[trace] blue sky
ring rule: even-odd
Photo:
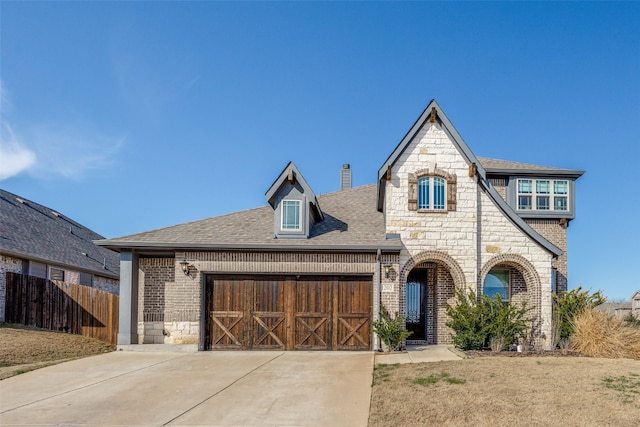
[[[294,161],[318,195],[338,190],[341,164],[350,162],[355,186],[375,182],[378,169],[432,98],[437,100],[476,155],[588,171],[577,183],[577,217],[569,226],[569,285],[603,290],[612,299],[628,299],[640,286],[636,268],[640,263],[640,198],[636,195],[640,135],[640,3],[429,3],[365,2],[343,3],[4,2],[0,3],[0,46],[1,114],[0,175],[2,188],[60,211],[106,237],[114,237],[265,205],[264,193],[290,159]]]

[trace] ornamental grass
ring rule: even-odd
[[[574,333],[571,337],[573,349],[582,355],[592,357],[640,359],[640,329],[625,326],[624,322],[616,317],[610,317],[604,313],[592,310],[586,310],[575,317],[573,323]]]

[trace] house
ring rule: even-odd
[[[54,210],[4,190],[0,190],[0,321],[5,321],[6,283],[6,273],[10,272],[90,286],[115,294],[119,292],[119,255],[115,252],[95,245],[92,241],[103,237],[60,213]]]
[[[640,290],[636,291],[632,297],[632,312],[635,317],[640,318]]]
[[[197,343],[200,349],[369,350],[379,346],[371,330],[381,305],[404,316],[414,342],[430,344],[452,343],[451,332],[446,324],[445,304],[453,302],[455,288],[502,295],[505,300],[528,302],[533,308],[536,340],[550,347],[552,291],[567,290],[566,229],[576,213],[575,182],[584,172],[476,157],[434,99],[382,164],[375,184],[350,189],[350,167],[343,166],[340,192],[317,196],[294,163],[289,163],[266,191],[267,206],[95,243],[121,253],[121,294],[119,343]]]

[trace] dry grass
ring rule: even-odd
[[[375,368],[369,426],[414,426],[433,425],[474,426],[478,425],[505,426],[522,425],[535,426],[564,425],[571,426],[637,426],[640,413],[640,362],[627,359],[599,359],[576,357],[483,357],[455,361],[399,365],[379,365]]]
[[[58,332],[41,330],[19,325],[5,324],[0,324],[0,380],[18,374],[42,367],[47,366],[65,361],[108,352],[115,350],[115,346],[87,337]]]
[[[594,357],[623,358],[640,359],[640,329],[625,326],[624,322],[618,318],[609,316],[604,313],[596,311],[586,311],[574,318],[574,333],[571,338],[574,350],[585,356]]]

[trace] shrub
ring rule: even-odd
[[[527,314],[532,310],[523,302],[519,307],[511,302],[503,302],[500,294],[493,298],[482,294],[479,301],[471,290],[468,295],[465,291],[457,289],[455,293],[456,301],[454,305],[445,304],[446,313],[450,320],[445,324],[454,331],[453,341],[456,346],[464,350],[477,350],[487,347],[494,338],[503,338],[502,346],[514,344],[529,328],[532,320]],[[495,341],[493,347],[500,345],[500,341]]]
[[[590,290],[583,290],[580,286],[575,289],[561,294],[554,294],[553,298],[554,302],[554,329],[557,330],[555,340],[557,341],[568,338],[573,334],[573,323],[576,316],[586,310],[590,310],[607,301],[605,296],[604,298],[601,289],[591,295]]]
[[[625,326],[621,319],[609,316],[604,313],[592,310],[586,310],[577,315],[573,323],[574,333],[571,337],[573,349],[585,356],[595,357],[640,359],[640,329]]]
[[[629,313],[628,315],[623,318],[623,323],[624,321],[625,326],[629,327],[638,328],[640,329],[640,319],[639,317],[635,317],[632,313]]]
[[[391,351],[398,349],[401,343],[413,333],[412,331],[407,331],[404,327],[404,318],[396,314],[395,318],[392,319],[385,307],[383,306],[380,313],[380,320],[374,321],[373,326],[374,331],[385,345],[386,344]]]

